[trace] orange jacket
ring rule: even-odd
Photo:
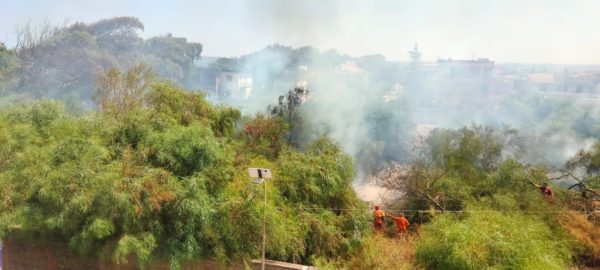
[[[397,228],[402,229],[406,229],[410,224],[408,220],[404,217],[395,217],[391,216],[392,219],[396,222],[397,226]]]
[[[375,221],[383,221],[384,217],[385,217],[385,213],[381,210],[375,210],[373,213],[373,214]]]

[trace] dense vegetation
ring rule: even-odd
[[[113,67],[126,68],[141,63],[148,65],[160,76],[182,85],[189,86],[194,67],[194,61],[198,60],[202,51],[202,45],[198,43],[188,42],[186,38],[175,37],[170,34],[143,39],[138,32],[144,31],[144,25],[137,17],[116,17],[87,24],[79,22],[69,25],[53,25],[48,22],[38,26],[29,23],[16,28],[16,46],[10,50],[0,43],[0,97],[9,95],[16,99],[41,98],[52,98],[64,100],[70,111],[86,109],[93,107],[91,99],[94,94],[95,78],[105,69]]]
[[[513,129],[497,129],[475,125],[455,130],[436,129],[428,138],[420,158],[405,166],[392,167],[380,175],[384,187],[402,192],[403,197],[394,208],[424,210],[408,213],[413,233],[406,246],[386,247],[397,243],[370,234],[368,209],[357,199],[351,185],[355,170],[352,160],[327,136],[308,142],[302,151],[287,145],[291,123],[275,114],[244,117],[234,108],[210,105],[200,93],[187,92],[169,83],[158,81],[141,65],[128,70],[108,69],[99,77],[96,98],[100,110],[79,117],[69,113],[60,101],[39,101],[0,110],[0,236],[39,243],[61,241],[83,255],[123,263],[132,258],[142,266],[157,258],[167,259],[175,269],[184,262],[203,257],[219,257],[225,261],[253,259],[260,254],[262,215],[266,212],[267,252],[269,258],[336,268],[424,267],[430,269],[476,269],[499,268],[522,269],[563,269],[575,263],[597,264],[600,257],[600,231],[586,216],[568,210],[589,210],[591,200],[572,190],[568,192],[555,186],[556,198],[548,201],[529,183],[546,181],[549,167],[529,165],[522,161],[528,154],[519,132]],[[583,168],[587,176],[580,182],[590,188],[596,187],[600,146],[588,151],[582,151],[567,164],[567,168]],[[274,170],[275,178],[267,184],[269,204],[262,204],[262,186],[251,183],[246,171],[247,167],[268,167]],[[401,262],[381,257],[381,253],[400,255]]]
[[[242,120],[237,109],[210,105],[200,94],[183,91],[168,83],[151,83],[139,95],[140,102],[128,103],[127,114],[119,114],[117,106],[108,106],[100,112],[78,117],[67,113],[62,102],[41,101],[2,110],[0,114],[0,236],[17,238],[23,241],[63,241],[79,253],[124,263],[133,254],[139,264],[145,264],[158,257],[168,260],[176,269],[181,262],[205,256],[234,260],[259,257],[260,253],[262,214],[266,212],[267,252],[269,258],[308,263],[319,257],[343,256],[359,245],[367,225],[365,211],[361,214],[331,211],[325,208],[362,208],[350,185],[354,174],[351,158],[340,151],[340,147],[326,137],[315,140],[303,153],[281,143],[286,125],[281,119],[262,116]],[[274,170],[274,179],[267,184],[269,205],[262,204],[262,187],[251,182],[245,169],[249,167],[268,167]]]
[[[414,162],[410,167],[396,166],[381,174],[382,185],[405,193],[397,208],[424,210],[426,212],[410,212],[409,217],[415,221],[427,221],[419,230],[419,237],[415,243],[415,263],[429,269],[565,269],[575,261],[582,261],[595,265],[598,261],[597,250],[600,246],[599,229],[582,213],[578,212],[582,205],[589,202],[575,192],[566,192],[558,186],[554,186],[556,195],[554,199],[544,197],[530,182],[541,183],[547,181],[547,167],[527,165],[519,161],[526,150],[519,139],[518,132],[510,129],[500,130],[478,126],[471,126],[456,130],[435,130],[429,138],[423,158]]]
[[[563,269],[575,264],[600,265],[600,217],[588,214],[597,208],[595,189],[600,189],[600,144],[576,154],[564,167],[555,168],[571,150],[581,148],[583,140],[600,139],[599,114],[586,105],[579,107],[567,101],[554,101],[524,90],[517,96],[508,96],[491,110],[476,100],[462,104],[459,112],[452,102],[437,101],[440,92],[428,85],[416,62],[405,70],[377,55],[350,59],[333,50],[321,51],[310,47],[294,48],[276,45],[236,59],[221,59],[210,67],[219,70],[237,70],[252,73],[259,88],[255,96],[267,99],[271,107],[256,106],[268,113],[243,117],[237,108],[210,104],[203,94],[187,91],[175,85],[192,85],[202,46],[168,34],[143,40],[137,33],[145,28],[136,18],[120,17],[87,24],[43,28],[39,34],[27,26],[18,33],[19,44],[12,50],[0,43],[0,185],[0,237],[40,243],[59,241],[86,256],[122,263],[132,258],[142,266],[157,258],[169,261],[173,269],[199,257],[217,257],[225,261],[239,261],[260,256],[262,217],[266,213],[267,258],[318,265],[327,268],[378,269],[392,268],[465,269]],[[356,169],[367,175],[389,162],[399,162],[380,173],[381,185],[403,195],[389,207],[414,210],[406,213],[413,225],[407,239],[397,241],[370,234],[370,216],[365,204],[359,201],[351,186]],[[425,139],[423,151],[414,154],[412,109],[423,109],[423,116],[441,114],[454,129],[436,129]],[[298,87],[276,100],[267,94],[282,95],[279,78],[306,65],[317,71],[310,92]],[[559,172],[578,185],[568,191],[553,183],[557,198],[548,201],[529,182],[546,183],[550,172]],[[247,167],[273,168],[274,179],[267,182],[269,204],[262,204],[262,186],[253,184],[247,175]],[[350,60],[357,63],[349,69],[369,71],[370,86],[360,79],[361,71],[344,73],[338,67]],[[332,134],[356,157],[352,159],[335,141],[321,134]],[[382,100],[394,88],[396,99]],[[490,124],[461,127],[471,121]],[[42,100],[16,102],[24,96]],[[80,112],[81,107],[95,107],[97,111]],[[500,123],[523,129],[498,128]],[[399,86],[401,70],[407,79]],[[49,96],[63,101],[44,100]]]

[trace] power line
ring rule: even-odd
[[[401,209],[387,208],[383,208],[380,210],[395,212],[405,212],[434,213],[475,213],[498,212],[511,212],[534,213],[558,213],[569,212],[584,213],[595,212],[595,210],[443,210],[445,211],[437,210],[431,210],[409,209]],[[298,207],[291,209],[306,210],[320,210],[343,211],[370,211],[370,209],[350,208],[337,208],[315,207]],[[275,207],[279,209],[285,209],[282,207]]]
[[[514,209],[500,210],[435,210],[411,209],[385,208],[380,209],[382,210],[392,212],[405,212],[428,213],[505,213],[509,212],[522,213],[564,213],[568,212],[575,213],[592,213],[597,211],[600,212],[600,210],[516,210]],[[361,211],[370,212],[372,209],[364,208],[344,208],[322,207],[278,207],[274,206],[270,208],[273,208],[282,210],[286,209],[295,210],[319,210],[342,211]],[[224,203],[215,203],[215,205],[223,205],[228,203],[226,202]]]

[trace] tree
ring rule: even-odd
[[[153,37],[144,41],[142,49],[146,59],[157,73],[163,77],[186,85],[190,79],[191,73],[194,68],[195,61],[199,59],[202,51],[202,44],[198,43],[190,42],[185,38],[181,37],[174,37],[170,34],[162,36]]]
[[[299,112],[301,106],[308,97],[309,91],[305,89],[301,88],[295,88],[289,91],[287,95],[283,95],[279,97],[278,104],[275,106],[270,106],[271,115],[275,115],[283,118],[290,126],[288,137],[287,139],[288,145],[297,144],[294,140],[296,135],[300,132],[303,122],[302,118]]]
[[[200,56],[202,45],[198,43],[190,43],[184,38],[176,38],[169,36],[150,38],[145,43],[138,33],[144,29],[143,23],[136,17],[115,17],[88,24],[79,22],[69,25],[53,25],[46,21],[38,27],[29,22],[16,30],[16,44],[14,51],[18,65],[10,65],[11,69],[19,72],[10,72],[12,80],[3,80],[3,82],[18,81],[10,89],[15,92],[28,94],[35,98],[49,97],[66,100],[69,108],[77,110],[90,108],[96,87],[96,74],[110,67],[125,69],[139,63],[146,63],[154,72],[162,75],[166,78],[183,85],[188,83],[195,62]]]
[[[115,18],[106,19],[90,24],[87,28],[90,33],[94,36],[97,45],[103,50],[113,55],[121,55],[129,53],[142,44],[142,39],[137,32],[145,30],[143,24],[137,17],[113,17]]]
[[[250,119],[240,135],[236,128],[240,115],[237,109],[211,105],[201,93],[186,91],[167,82],[150,83],[142,79],[147,69],[135,67],[127,71],[108,69],[101,79],[106,88],[100,89],[99,100],[105,100],[102,113],[77,117],[69,114],[59,102],[44,102],[0,109],[0,234],[0,239],[7,237],[23,242],[38,243],[61,243],[86,256],[123,263],[132,259],[142,267],[156,258],[168,260],[172,269],[179,269],[183,263],[203,257],[218,257],[226,261],[248,260],[259,255],[261,242],[256,233],[262,226],[262,212],[267,214],[268,258],[313,264],[316,258],[347,258],[360,243],[362,235],[366,232],[368,213],[356,196],[351,185],[354,170],[351,158],[340,150],[339,146],[326,137],[315,141],[303,152],[283,147],[285,124],[280,117]],[[271,167],[278,180],[267,186],[268,205],[263,204],[262,187],[252,184],[247,175],[247,167]],[[356,209],[356,212],[343,212],[335,209]],[[264,140],[271,144],[262,148]]]
[[[519,157],[524,151],[517,133],[512,129],[506,129],[499,131],[492,128],[474,125],[456,130],[434,130],[427,140],[427,144],[420,158],[407,165],[400,165],[392,163],[389,167],[379,172],[376,176],[380,185],[401,195],[400,202],[410,209],[428,209],[433,208],[440,211],[455,210],[463,209],[469,198],[491,196],[501,188],[505,188],[505,182],[512,180],[512,188],[527,189],[527,178],[522,178],[524,168],[513,160]],[[523,172],[514,176],[504,175],[500,182],[495,182],[498,172],[512,170]]]
[[[16,43],[14,49],[15,54],[19,56],[23,53],[29,53],[44,42],[44,41],[61,31],[62,27],[58,26],[54,26],[46,19],[42,24],[36,27],[29,21],[24,25],[20,27],[16,27],[15,31],[16,35]]]
[[[554,177],[556,179],[570,178],[577,181],[568,188],[570,190],[578,190],[581,192],[581,196],[586,199],[593,199],[597,200],[600,199],[600,194],[596,190],[600,189],[600,143],[596,143],[593,148],[587,151],[582,149],[576,155],[566,162],[565,167],[560,176]],[[583,172],[581,176],[575,176],[576,172]]]
[[[31,34],[33,27],[29,26],[22,31],[26,32],[23,44],[16,47],[17,54],[21,63],[19,82],[14,90],[30,94],[34,97],[53,97],[68,100],[71,106],[89,106],[85,103],[90,101],[93,95],[95,73],[108,67],[117,65],[114,58],[97,47],[94,36],[88,32],[87,25],[80,23],[69,26],[45,26],[41,29],[52,29],[40,34]]]
[[[114,117],[115,119],[120,120],[126,116],[134,109],[142,105],[152,77],[151,72],[143,65],[137,65],[124,72],[116,68],[109,68],[98,76],[97,81],[98,85],[94,99],[101,111]]]
[[[287,127],[286,123],[280,118],[276,117],[269,117],[259,114],[253,119],[245,124],[240,134],[241,135],[250,151],[268,158],[274,159],[278,157],[280,153],[284,148],[284,144],[283,140]]]
[[[18,72],[20,68],[20,62],[13,51],[8,50],[4,44],[0,42],[0,94],[4,94],[16,84],[18,76]]]

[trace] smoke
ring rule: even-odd
[[[559,168],[580,149],[589,149],[600,136],[600,128],[590,128],[600,119],[600,112],[591,105],[580,104],[576,99],[572,101],[545,97],[546,93],[540,92],[536,85],[528,85],[525,79],[529,71],[523,71],[520,66],[493,68],[496,73],[481,77],[480,71],[474,73],[472,66],[481,64],[476,62],[459,65],[451,71],[460,77],[452,77],[441,63],[396,63],[379,56],[349,57],[334,50],[323,51],[310,47],[295,48],[278,45],[273,45],[255,53],[235,59],[240,71],[254,76],[253,94],[248,99],[230,98],[222,101],[240,107],[246,115],[264,111],[267,106],[276,103],[277,97],[298,86],[309,88],[311,97],[300,107],[305,123],[302,138],[305,142],[324,134],[333,138],[355,159],[357,170],[356,185],[367,182],[370,176],[390,162],[406,163],[418,157],[427,132],[434,128],[458,128],[475,123],[495,127],[498,131],[508,126],[519,129],[520,139],[527,149],[527,153],[518,157],[524,162],[534,164],[551,164]],[[498,83],[505,79],[503,74],[497,74],[498,70],[512,72],[511,83]],[[371,193],[377,190],[369,189]]]
[[[320,135],[328,135],[337,141],[355,159],[357,170],[356,184],[367,181],[370,175],[389,162],[406,163],[417,157],[427,130],[434,128],[457,128],[474,123],[498,127],[509,125],[520,130],[529,150],[523,158],[526,163],[548,163],[560,166],[580,149],[588,149],[600,136],[598,102],[588,97],[582,98],[571,90],[568,97],[578,97],[571,100],[542,91],[526,79],[533,69],[560,77],[565,66],[551,66],[542,70],[540,66],[524,65],[504,65],[485,71],[472,67],[490,64],[484,60],[458,63],[450,71],[443,63],[416,61],[407,64],[391,61],[380,55],[356,57],[343,54],[334,49],[323,50],[312,47],[292,47],[273,45],[257,52],[213,64],[212,73],[224,70],[252,80],[252,88],[225,96],[212,95],[210,99],[238,107],[247,115],[265,111],[268,106],[276,103],[279,96],[298,86],[310,90],[310,98],[300,107],[305,123],[300,138],[304,143]],[[78,23],[62,29],[18,56],[23,78],[15,89],[23,92],[31,88],[35,97],[56,97],[78,102],[89,101],[93,91],[95,70],[145,60],[162,75],[193,89],[201,88],[194,81],[194,76],[202,76],[206,70],[195,69],[192,65],[201,51],[201,45],[167,35],[144,40],[137,35],[143,26],[137,19],[125,17],[89,24]],[[326,3],[289,1],[272,2],[248,1],[252,7],[246,19],[250,27],[270,33],[274,40],[282,39],[297,44],[322,43],[346,34],[348,27],[339,22],[347,22],[347,14],[338,10],[338,2],[332,1]],[[597,67],[587,66],[577,70],[570,65],[573,76],[587,72],[599,74]],[[407,56],[411,47],[396,48]],[[596,83],[600,82],[600,76],[593,77]]]
[[[249,27],[268,39],[271,43],[280,42],[284,42],[287,44],[306,45],[317,44],[325,41],[331,38],[331,34],[337,32],[342,28],[339,11],[340,2],[336,1],[291,1],[287,0],[279,1],[272,1],[250,0],[245,3],[245,9],[247,11],[242,19]]]

